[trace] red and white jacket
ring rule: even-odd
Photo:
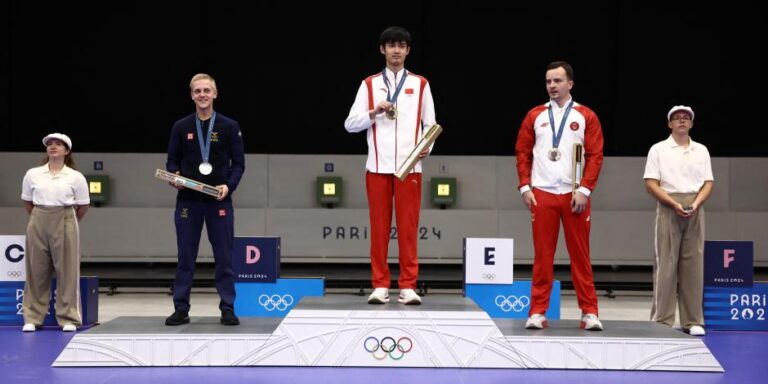
[[[559,161],[550,161],[548,154],[553,146],[553,134],[549,119],[548,110],[552,104],[556,132],[559,128],[565,109],[559,107],[556,103],[548,102],[529,111],[521,124],[516,143],[517,170],[520,183],[518,187],[522,194],[533,187],[555,194],[571,193],[573,180],[572,159],[574,143],[581,143],[584,147],[584,164],[579,191],[589,196],[596,186],[603,159],[603,136],[600,122],[596,114],[586,106],[574,102],[572,109],[568,116],[558,148],[562,153]]]
[[[346,130],[353,133],[367,130],[368,154],[366,169],[374,173],[391,174],[395,173],[413,150],[423,135],[423,129],[428,128],[436,123],[433,99],[428,81],[423,77],[403,69],[396,73],[386,68],[386,74],[390,87],[390,92],[392,95],[406,71],[407,77],[395,103],[399,116],[394,120],[387,119],[384,113],[375,116],[373,121],[369,117],[369,113],[378,103],[387,99],[387,87],[381,73],[370,76],[362,82],[345,123]],[[421,173],[420,160],[411,172]]]

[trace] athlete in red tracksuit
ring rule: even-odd
[[[374,304],[383,304],[389,301],[390,274],[387,259],[392,213],[393,197],[398,237],[400,274],[398,281],[400,292],[400,302],[407,304],[420,304],[421,300],[414,290],[418,276],[417,231],[421,201],[421,162],[417,164],[404,182],[393,176],[422,137],[423,129],[435,124],[434,106],[429,84],[425,78],[407,71],[404,67],[405,58],[410,52],[410,35],[405,29],[398,27],[389,27],[380,35],[380,50],[386,60],[386,69],[365,79],[360,86],[355,101],[345,122],[345,129],[350,132],[367,131],[368,155],[366,166],[366,186],[368,199],[371,230],[371,243],[370,250],[373,292],[367,302]],[[421,153],[421,159],[428,154],[429,149]]]
[[[517,169],[520,182],[519,187],[523,200],[531,212],[535,253],[534,260],[532,288],[532,300],[526,328],[539,329],[547,326],[545,315],[548,308],[553,279],[553,265],[560,225],[562,219],[568,252],[570,257],[572,277],[582,315],[581,327],[590,330],[603,330],[598,317],[598,306],[589,254],[590,210],[589,196],[596,185],[603,160],[603,139],[601,125],[595,113],[584,105],[573,102],[570,92],[573,85],[573,68],[567,63],[560,61],[547,65],[546,80],[550,101],[529,111],[522,123],[518,134],[516,146]],[[580,142],[584,147],[584,167],[579,189],[573,194],[572,145]]]

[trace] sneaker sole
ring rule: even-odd
[[[374,299],[368,299],[368,304],[384,304],[389,303],[390,300],[388,298],[383,300],[376,298],[372,298]]]
[[[542,326],[540,328],[539,326],[534,324],[528,325],[526,325],[525,329],[543,329],[548,327],[548,324],[546,320],[542,322]]]
[[[580,328],[591,331],[601,331],[604,329],[600,326],[598,326],[596,325],[592,327],[588,328],[586,327],[586,323],[582,321],[580,324]]]
[[[398,302],[403,304],[406,305],[420,305],[423,303],[419,300],[415,299],[408,301],[403,300],[405,299],[398,299]]]

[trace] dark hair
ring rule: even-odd
[[[564,61],[556,61],[549,63],[546,68],[546,71],[559,68],[561,67],[565,70],[566,74],[568,80],[573,81],[574,79],[574,71],[571,65]]]
[[[379,38],[379,45],[382,46],[388,43],[405,42],[407,46],[411,46],[411,36],[409,32],[405,29],[401,27],[397,26],[391,26],[384,30],[381,34]]]

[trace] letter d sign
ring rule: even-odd
[[[258,247],[251,245],[247,245],[246,248],[246,264],[253,264],[257,263],[260,258],[260,252],[258,248]]]

